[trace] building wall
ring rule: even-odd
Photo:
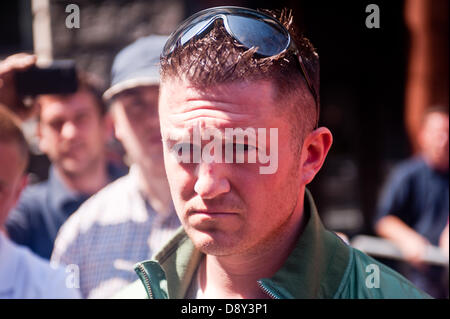
[[[75,58],[78,67],[97,75],[108,85],[110,68],[115,54],[124,47],[142,36],[153,34],[169,34],[184,17],[184,6],[181,0],[129,1],[66,1],[50,0],[51,14],[51,24],[53,43],[53,54],[55,59],[68,58]],[[64,10],[69,3],[76,3],[80,9],[80,28],[67,29],[65,25],[65,21],[68,14]]]

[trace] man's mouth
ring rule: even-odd
[[[192,209],[188,210],[186,217],[188,219],[187,223],[198,230],[208,231],[208,230],[221,228],[225,227],[228,231],[237,230],[241,225],[244,217],[240,211],[235,209],[227,209],[218,207],[213,209]]]
[[[237,215],[238,213],[234,211],[218,210],[192,210],[187,214],[192,215],[197,215],[195,214],[202,215],[207,215],[216,217],[232,215]]]
[[[67,157],[71,157],[75,155],[82,150],[83,150],[84,146],[81,144],[76,144],[64,147],[63,148],[62,155]]]

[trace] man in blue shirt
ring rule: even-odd
[[[448,110],[437,108],[431,108],[425,114],[419,138],[421,149],[421,154],[400,164],[394,171],[387,183],[379,202],[375,230],[381,236],[391,240],[399,247],[405,258],[415,268],[404,274],[419,287],[436,297],[445,297],[448,293],[448,289],[442,285],[442,271],[434,267],[427,267],[421,263],[428,245],[439,245],[440,238],[448,222],[449,210],[449,123]]]
[[[101,92],[96,89],[94,85],[84,78],[80,78],[78,91],[72,94],[60,95],[40,95],[36,100],[39,118],[38,135],[40,140],[39,145],[40,149],[48,156],[52,163],[48,181],[27,187],[22,195],[16,208],[10,215],[6,223],[7,232],[12,240],[19,244],[27,246],[34,252],[46,259],[50,258],[55,238],[60,227],[64,222],[86,199],[122,174],[119,170],[108,166],[105,146],[111,132],[111,121],[106,115],[106,110],[101,98]],[[2,69],[4,73],[33,65],[34,61],[30,56],[21,54],[10,57],[2,62]],[[3,86],[3,91],[9,86]]]

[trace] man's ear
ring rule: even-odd
[[[309,134],[305,139],[302,147],[301,158],[301,172],[302,184],[306,185],[306,184],[310,183],[321,168],[324,162],[330,148],[332,144],[333,137],[329,129],[324,127],[320,127]]]

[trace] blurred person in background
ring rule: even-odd
[[[48,180],[37,184],[28,186],[22,194],[16,207],[11,213],[6,223],[6,227],[9,237],[18,244],[27,246],[39,256],[49,259],[52,251],[56,235],[60,227],[66,220],[87,198],[124,173],[121,169],[107,163],[105,147],[111,131],[111,122],[106,113],[106,108],[96,87],[85,78],[80,76],[78,91],[72,94],[56,94],[38,95],[35,102],[39,119],[38,128],[39,146],[42,152],[46,154],[52,163]],[[3,84],[0,90],[0,95],[9,99],[12,103],[19,100],[15,95],[14,85],[9,82],[14,79],[9,75],[32,66],[36,62],[32,56],[24,54],[18,54],[9,57],[0,63],[1,76]]]
[[[29,158],[28,145],[16,119],[6,108],[0,105],[0,299],[25,298],[79,298],[78,290],[66,286],[66,272],[62,269],[52,268],[47,261],[37,256],[28,249],[11,242],[4,232],[3,227],[9,212],[17,202],[22,190],[26,187],[27,181],[25,170]]]
[[[448,297],[448,284],[443,281],[445,270],[436,266],[428,266],[423,263],[423,258],[426,253],[428,246],[448,246],[449,190],[449,122],[448,109],[440,107],[433,107],[425,111],[419,136],[420,154],[399,164],[393,171],[385,186],[379,201],[378,210],[378,215],[375,221],[375,230],[378,235],[390,240],[399,247],[406,261],[413,265],[411,269],[403,270],[405,275],[419,287],[436,297]]]
[[[84,298],[107,298],[131,282],[135,280],[134,264],[141,260],[150,258],[171,236],[180,224],[173,206],[164,168],[163,155],[158,113],[159,78],[159,58],[167,37],[151,35],[138,40],[122,50],[115,58],[112,68],[112,85],[104,94],[105,99],[109,101],[116,136],[125,149],[131,165],[129,174],[106,187],[83,204],[79,209],[63,226],[56,239],[54,251],[51,258],[54,262],[80,265],[80,288]]]

